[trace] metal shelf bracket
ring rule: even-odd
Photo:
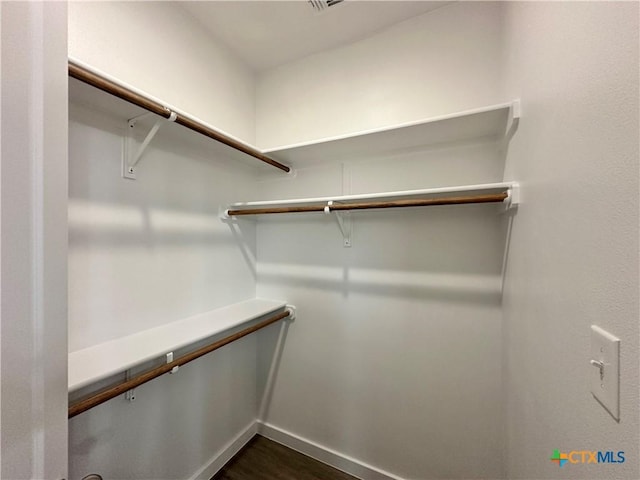
[[[136,180],[136,166],[141,159],[146,149],[159,130],[161,126],[167,122],[174,122],[178,115],[172,111],[168,119],[158,118],[136,151],[135,146],[134,131],[138,121],[154,114],[150,113],[146,113],[128,120],[127,123],[127,134],[125,138],[123,155],[122,156],[122,174],[124,178]]]
[[[332,201],[328,201],[327,205],[325,206],[324,211],[327,214],[332,213],[334,214],[339,228],[342,234],[343,238],[343,246],[347,248],[352,246],[351,235],[352,237],[352,221],[350,213],[345,211],[345,212],[332,211],[331,206],[335,203]]]

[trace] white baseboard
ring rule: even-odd
[[[209,480],[237,453],[256,435],[258,427],[257,422],[252,422],[232,440],[219,450],[205,465],[189,478],[189,480]]]
[[[267,423],[257,422],[257,432],[263,436],[333,467],[363,480],[405,480],[388,472],[387,472],[309,440],[303,438]]]
[[[316,443],[270,424],[257,421],[249,425],[232,440],[219,450],[205,465],[189,478],[189,480],[208,480],[213,476],[258,433],[272,440],[344,472],[364,480],[406,480],[395,475]]]

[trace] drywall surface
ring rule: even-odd
[[[69,347],[72,351],[246,299],[255,297],[255,228],[249,225],[239,234],[220,221],[219,208],[243,193],[254,177],[246,167],[235,165],[174,136],[180,126],[163,126],[138,164],[136,181],[121,178],[121,154],[127,121],[73,103],[70,109],[69,262]],[[77,479],[92,472],[111,478],[185,479],[201,468],[224,446],[252,423],[256,416],[256,337],[249,337],[180,369],[175,375],[167,375],[135,390],[137,399],[130,403],[121,396],[70,420],[70,476]]]
[[[231,441],[252,426],[256,416],[256,385],[255,381],[256,349],[256,337],[247,337],[222,350],[217,351],[180,368],[178,372],[160,377],[135,390],[136,401],[128,402],[122,395],[69,420],[69,466],[70,478],[81,478],[90,473],[100,473],[104,478],[121,479],[178,480],[190,478],[210,478],[197,475],[209,466]]]
[[[69,55],[93,66],[133,86],[143,90],[181,110],[249,143],[253,143],[255,135],[254,81],[252,72],[224,46],[211,36],[201,24],[175,2],[80,2],[69,4]]]
[[[505,16],[506,76],[508,94],[522,98],[523,118],[510,147],[507,164],[509,177],[521,181],[523,202],[513,224],[504,298],[505,368],[508,411],[506,438],[508,479],[639,479],[638,325],[639,314],[638,255],[639,58],[638,43],[638,3],[610,2],[508,3]],[[621,338],[620,423],[616,422],[590,394],[590,327],[593,323]],[[556,448],[563,453],[579,450],[625,452],[626,462],[616,464],[567,464],[562,467],[549,460]]]
[[[263,333],[259,341],[260,389],[265,388],[262,420],[273,427],[377,469],[405,479],[467,478],[503,478],[503,429],[501,273],[506,231],[499,206],[485,205],[353,212],[353,246],[345,249],[335,219],[328,215],[292,215],[258,219],[258,295],[285,299],[298,307],[298,318],[289,327],[276,376],[269,382],[268,368],[277,356],[273,334]],[[257,92],[257,142],[264,147],[295,143],[456,112],[505,101],[500,95],[501,6],[494,3],[456,3],[400,24],[373,37],[268,71],[259,77]],[[264,199],[388,191],[502,181],[504,159],[496,144],[483,139],[469,142],[408,149],[366,159],[328,158],[321,163],[301,164],[294,178],[264,178],[252,196]]]
[[[219,218],[219,209],[246,190],[253,177],[245,168],[228,165],[204,152],[197,152],[164,136],[161,130],[137,166],[137,180],[123,179],[121,175],[121,155],[126,121],[113,119],[72,104],[70,135],[69,244],[69,347],[71,351],[253,297],[255,290],[254,266],[251,251],[255,243],[255,230],[247,226],[243,238],[250,243],[249,255],[239,246],[231,231]]]
[[[274,380],[264,380],[278,353],[273,332],[261,334],[259,345],[260,396],[265,399],[263,420],[271,426],[405,479],[456,478],[502,478],[503,427],[502,416],[500,275],[505,237],[500,206],[476,205],[353,212],[353,246],[346,249],[333,216],[294,214],[258,219],[258,294],[286,299],[297,306],[297,319],[290,325]],[[496,181],[502,174],[502,163],[495,144],[480,142],[400,153],[385,158],[316,165],[298,170],[295,179],[263,181],[255,195],[272,198],[358,193]]]
[[[501,12],[499,3],[485,2],[454,2],[431,12],[398,24],[375,35],[349,45],[320,53],[262,73],[258,76],[256,94],[256,143],[265,149],[412,121],[505,101],[500,90]]]
[[[67,229],[66,225],[67,171],[67,147],[66,2],[0,2],[0,102],[1,174],[0,256],[2,287],[0,294],[0,380],[0,478],[13,480],[55,478],[67,478],[66,351],[67,298],[66,271]]]

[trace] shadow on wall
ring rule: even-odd
[[[258,421],[265,421],[268,416],[273,396],[274,389],[281,362],[285,344],[291,321],[287,320],[261,330],[258,334],[258,339],[257,343],[258,349],[258,359],[270,359],[270,363],[264,362],[258,362],[257,369],[257,398],[259,399],[258,410]]]
[[[292,274],[287,274],[287,268],[282,266],[276,266],[272,272],[264,272],[263,268],[271,270],[272,266],[261,266],[258,278],[260,282],[270,283],[324,290],[337,291],[342,290],[346,298],[351,294],[398,297],[413,299],[447,301],[458,303],[468,303],[490,305],[499,305],[501,301],[501,276],[476,278],[457,276],[442,277],[425,275],[413,275],[403,281],[385,280],[387,273],[379,271],[353,271],[345,266],[342,271],[342,278],[336,280],[313,278],[305,278]],[[393,276],[402,277],[405,272],[393,272]]]
[[[253,177],[241,168],[232,169],[220,156],[213,155],[207,160],[207,152],[194,153],[195,147],[183,151],[166,136],[158,135],[144,154],[136,180],[122,179],[122,157],[125,120],[117,122],[103,112],[92,112],[77,106],[70,109],[69,140],[69,204],[68,219],[69,263],[69,346],[72,351],[256,296],[256,238],[254,224],[242,225],[240,231],[230,232],[220,220],[220,208],[243,197]]]
[[[258,280],[260,284],[310,288],[328,291],[342,291],[345,297],[356,294],[422,299],[492,305],[501,304],[503,266],[507,259],[509,233],[513,215],[504,213],[498,206],[454,206],[377,211],[356,214],[352,216],[354,224],[353,247],[342,248],[341,233],[327,216],[291,215],[279,219],[271,218],[259,221]]]
[[[154,244],[160,245],[201,244],[231,244],[240,241],[246,244],[251,235],[248,224],[240,225],[229,234],[226,228],[221,222],[218,212],[210,211],[197,212],[153,205],[130,205],[115,203],[104,203],[82,199],[71,198],[69,202],[69,245],[80,247],[88,245],[105,246],[116,248],[142,246]]]
[[[149,251],[156,247],[176,247],[237,248],[243,256],[247,267],[256,279],[255,261],[256,257],[255,237],[249,224],[234,225],[231,229],[231,236],[221,221],[219,215],[213,212],[197,212],[157,207],[102,203],[81,199],[69,199],[68,230],[69,245],[72,249],[91,248],[107,248],[111,249],[140,248]]]

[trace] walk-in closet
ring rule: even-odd
[[[2,377],[1,478],[200,480],[320,478],[379,480],[640,478],[639,134],[640,6],[638,2],[527,2],[304,0],[270,1],[2,3],[2,191]],[[5,153],[28,159],[5,166]]]

